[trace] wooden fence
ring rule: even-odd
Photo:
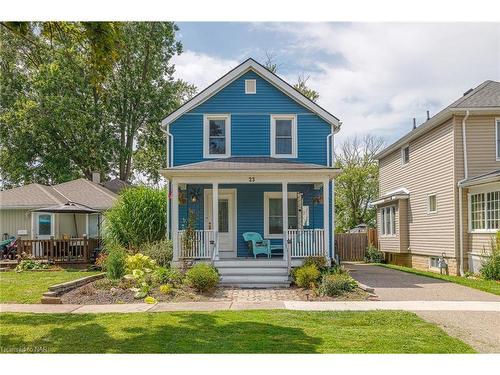
[[[366,232],[362,233],[341,233],[335,234],[335,252],[340,257],[340,261],[362,261],[364,258],[367,246],[371,244],[377,247],[378,246],[377,229],[370,229]]]
[[[99,240],[91,238],[84,237],[82,238],[58,239],[49,239],[43,240],[39,239],[33,240],[29,240],[19,239],[17,253],[22,256],[23,254],[37,260],[45,260],[52,263],[89,263],[93,252],[99,245]]]

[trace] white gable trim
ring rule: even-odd
[[[202,91],[197,95],[162,120],[161,125],[164,126],[171,123],[177,119],[183,114],[203,103],[230,83],[248,71],[253,70],[258,74],[297,102],[315,113],[327,122],[339,128],[340,121],[334,116],[306,97],[300,93],[287,83],[276,75],[252,59],[248,59]]]

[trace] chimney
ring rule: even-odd
[[[426,111],[427,115],[427,120],[431,119],[430,118],[430,114],[429,110]]]
[[[413,129],[416,129],[417,125],[416,124],[416,119],[414,116],[413,121]]]
[[[100,172],[92,172],[92,182],[99,184],[100,182]]]

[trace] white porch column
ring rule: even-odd
[[[172,181],[172,202],[171,206],[172,210],[172,230],[171,230],[173,245],[173,263],[178,262],[179,258],[179,252],[178,229],[178,218],[179,220],[178,211],[178,205],[179,201],[178,196],[178,183],[175,178]]]
[[[325,179],[323,182],[323,208],[324,210],[323,217],[324,215],[323,222],[325,241],[325,250],[326,256],[329,260],[330,256],[329,252],[330,238],[329,234],[330,232],[330,218],[329,209],[330,205],[329,190],[329,179]]]
[[[167,185],[166,183],[167,189],[166,188],[167,198],[167,203],[166,222],[166,240],[171,239],[170,219],[171,213],[171,207],[172,207],[170,198],[171,194],[171,185],[170,180],[167,180]]]
[[[215,254],[215,259],[219,259],[219,255],[218,246],[219,246],[218,239],[218,229],[219,231],[218,222],[218,210],[219,206],[218,189],[218,184],[219,183],[216,182],[212,183],[212,221],[213,225],[212,226],[215,236],[215,246],[214,250]]]
[[[283,234],[283,259],[287,260],[288,258],[288,197],[287,182],[282,182],[282,212]]]

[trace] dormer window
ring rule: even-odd
[[[297,158],[297,123],[295,115],[271,115],[271,156],[281,158]]]
[[[231,123],[229,115],[204,115],[204,130],[203,134],[204,144],[203,150],[204,158],[216,158],[229,157],[231,154]]]
[[[410,149],[408,144],[401,149],[402,164],[404,165],[409,163],[410,159]]]
[[[254,79],[247,79],[249,80],[245,80],[245,94],[256,94],[256,80]]]

